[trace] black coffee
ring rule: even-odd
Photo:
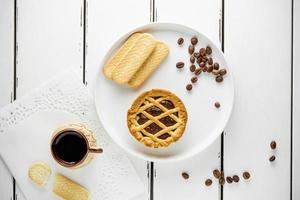
[[[54,155],[57,159],[62,161],[70,165],[75,164],[82,160],[86,154],[88,149],[86,141],[84,137],[80,134],[75,131],[66,131],[64,132],[63,132],[55,138],[52,144],[52,151]]]

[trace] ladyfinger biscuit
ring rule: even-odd
[[[120,84],[124,84],[128,83],[135,73],[139,70],[142,65],[150,55],[154,49],[156,44],[156,42],[154,38],[149,34],[143,33],[141,37],[138,38],[138,39],[134,45],[128,52],[126,56],[122,59],[118,67],[115,68],[112,75],[112,79],[116,82]]]
[[[74,182],[68,178],[60,174],[57,174],[55,180],[54,186],[52,192],[65,200],[88,200],[89,198],[89,193],[85,188],[78,184]]]
[[[37,185],[41,187],[45,186],[48,180],[50,175],[51,175],[51,170],[49,166],[46,163],[42,162],[34,162],[29,168],[28,173],[28,177]]]
[[[156,45],[153,51],[149,57],[142,66],[134,75],[130,81],[128,83],[129,86],[133,88],[139,87],[141,85],[145,82],[148,78],[159,66],[162,63],[169,53],[169,50],[167,45],[160,41],[157,41]]]
[[[118,67],[118,66],[122,60],[127,54],[129,50],[130,49],[134,46],[139,37],[143,36],[142,35],[141,33],[135,33],[131,35],[127,40],[121,47],[110,59],[104,66],[103,71],[106,77],[110,79],[112,79],[112,74],[115,68]]]

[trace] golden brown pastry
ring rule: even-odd
[[[133,76],[139,69],[150,55],[154,49],[156,44],[155,40],[150,34],[142,33],[134,40],[130,40],[130,38],[129,37],[128,41],[132,41],[133,44],[128,44],[128,47],[126,51],[122,52],[117,52],[118,56],[122,58],[117,66],[113,69],[112,76],[112,80],[120,84],[126,84]],[[135,37],[134,33],[131,37]]]
[[[29,168],[28,173],[28,177],[37,185],[41,187],[44,187],[46,184],[51,174],[51,169],[46,163],[42,162],[34,162]]]
[[[82,186],[78,184],[66,177],[60,174],[57,174],[56,177],[53,189],[53,193],[65,200],[88,200],[89,198],[89,192]]]
[[[177,96],[170,92],[166,90],[158,89],[153,89],[142,94],[135,100],[131,107],[128,111],[127,116],[127,122],[130,133],[140,142],[147,146],[156,148],[161,147],[167,147],[172,143],[178,140],[183,134],[186,126],[187,120],[187,112],[185,107],[183,103]]]
[[[127,56],[128,51],[135,45],[137,41],[141,36],[143,34],[139,33],[135,33],[131,35],[121,47],[110,59],[105,65],[103,69],[103,71],[105,75],[108,79],[112,79],[112,74],[116,67],[118,67],[120,63],[124,58],[126,56]]]
[[[133,88],[136,88],[141,86],[149,77],[160,65],[165,59],[168,56],[169,52],[168,46],[164,43],[160,41],[157,41],[155,48],[149,57],[138,71],[136,72],[128,83],[129,86]]]
[[[128,86],[134,88],[141,86],[149,77],[159,66],[167,56],[169,52],[167,45],[160,41],[156,41],[151,34],[145,33],[134,33],[129,37],[121,47],[105,64],[103,68],[103,72],[106,77],[114,81],[119,84]]]

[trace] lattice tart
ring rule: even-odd
[[[130,133],[140,142],[149,147],[159,148],[160,147],[167,147],[172,143],[178,140],[183,134],[186,126],[187,120],[187,112],[185,107],[183,103],[177,96],[170,92],[166,90],[157,89],[153,89],[142,94],[135,100],[131,107],[128,111],[127,116],[127,122]]]

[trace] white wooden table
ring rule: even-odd
[[[300,121],[300,0],[139,0],[13,0],[0,0],[0,106],[3,106],[22,96],[66,67],[72,67],[83,74],[83,81],[89,88],[93,87],[100,61],[108,47],[121,35],[134,27],[154,21],[164,21],[180,23],[190,26],[205,34],[223,50],[234,75],[236,92],[234,109],[231,119],[222,136],[201,154],[179,163],[163,164],[146,162],[129,156],[147,188],[147,192],[136,200],[185,200],[197,200],[201,199],[212,200],[254,200],[275,200],[300,199]],[[225,184],[222,188],[215,183],[208,189],[204,184],[205,178],[212,177],[211,173],[214,168],[223,169],[226,175],[240,174],[244,170],[249,171],[252,176],[249,182],[242,181],[238,184]],[[25,199],[3,162],[0,162],[0,200]],[[268,159],[272,153],[269,144],[271,140],[276,140],[279,145],[275,153],[277,159],[275,163],[270,164]],[[181,171],[189,172],[191,179],[182,180]]]

